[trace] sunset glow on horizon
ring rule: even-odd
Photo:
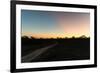
[[[70,38],[74,36],[75,37],[79,37],[83,35],[86,35],[84,36],[89,37],[90,35],[90,14],[88,13],[68,12],[62,12],[50,11],[46,11],[30,10],[21,10],[21,20],[22,36],[26,36],[30,37],[31,36],[37,38],[59,38],[57,37],[63,38],[67,37]]]

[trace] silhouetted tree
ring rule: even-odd
[[[75,36],[72,36],[72,39],[75,39]]]
[[[79,37],[81,38],[88,38],[84,35],[83,35],[81,36]]]

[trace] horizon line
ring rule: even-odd
[[[57,38],[53,37],[46,38],[42,37],[38,37],[30,36],[24,36],[26,35],[20,37],[25,37],[37,39],[62,39],[67,38],[65,39],[69,38],[67,39],[72,38],[90,38],[90,36],[86,37],[88,36],[82,35],[78,37],[73,36],[71,37],[55,37]]]

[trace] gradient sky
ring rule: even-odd
[[[32,36],[38,38],[53,38],[60,37],[62,38],[67,37],[71,37],[73,36],[78,37],[82,35],[84,35],[88,37],[90,36],[90,14],[88,13],[68,12],[62,12],[50,11],[46,11],[30,10],[21,10],[21,18],[22,32],[22,36]]]

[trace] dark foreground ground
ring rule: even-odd
[[[22,47],[21,52],[22,50],[21,55],[22,53],[21,58],[22,56],[22,62],[37,62],[52,61],[57,61],[72,60],[81,60],[90,59],[90,39],[88,38],[79,38],[63,39],[36,39],[22,38]]]

